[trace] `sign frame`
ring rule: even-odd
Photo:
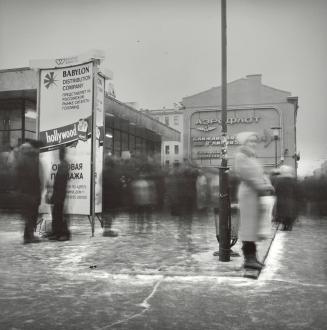
[[[189,118],[189,122],[188,133],[189,133],[188,140],[189,159],[193,162],[196,162],[199,167],[216,167],[218,164],[212,164],[211,161],[206,164],[201,164],[202,162],[193,157],[193,137],[192,132],[195,128],[192,121],[194,117],[199,114],[208,113],[212,113],[212,117],[217,117],[217,127],[214,129],[212,129],[209,121],[208,126],[209,130],[207,131],[198,130],[204,133],[208,133],[208,132],[217,130],[217,135],[220,127],[221,129],[221,123],[219,123],[219,117],[221,121],[221,114],[222,110],[219,108],[209,108],[200,108],[193,111]],[[264,111],[271,110],[276,112],[278,116],[278,123],[279,127],[283,128],[282,116],[281,110],[272,105],[262,106],[254,106],[248,107],[244,106],[240,107],[232,107],[227,109],[227,116],[232,112],[247,111]],[[284,150],[284,142],[283,129],[281,131],[282,133],[279,140],[280,142],[280,158],[282,161],[283,157],[282,150]],[[273,166],[273,164],[262,164],[265,166]],[[217,145],[217,152],[220,146],[222,145]],[[229,157],[229,161],[233,159],[233,157]],[[227,121],[231,118],[228,116]],[[222,158],[216,158],[218,163],[218,159]]]
[[[47,70],[68,69],[77,66],[91,64],[92,70],[92,94],[91,117],[91,139],[90,162],[90,201],[89,214],[83,214],[88,215],[91,226],[92,236],[94,236],[94,229],[96,212],[95,211],[95,188],[96,166],[96,148],[97,136],[96,132],[97,126],[96,116],[97,108],[97,87],[96,80],[99,76],[103,81],[103,107],[102,114],[103,132],[105,129],[104,115],[105,111],[104,107],[105,87],[105,82],[108,77],[100,72],[99,66],[104,56],[93,55],[92,51],[81,56],[76,56],[77,62],[72,65],[49,65],[56,60],[43,60],[43,62],[38,60],[34,61],[30,61],[30,66],[37,71],[38,75],[37,96],[37,109],[36,134],[39,139],[40,137],[40,133],[41,103],[41,97],[42,71]],[[103,172],[103,156],[100,168]],[[102,186],[101,188],[101,202],[102,200]],[[78,214],[76,213],[66,213],[69,214]],[[102,184],[102,180],[98,182]],[[101,213],[102,211],[102,204],[101,206]],[[81,60],[84,60],[81,64]],[[104,137],[103,142],[104,144]],[[100,140],[99,145],[100,147]]]

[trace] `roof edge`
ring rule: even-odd
[[[29,70],[34,71],[29,67],[20,67],[22,68],[18,68],[4,69],[0,69],[0,73],[12,72],[19,71],[27,71]]]

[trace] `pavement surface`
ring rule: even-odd
[[[264,329],[325,329],[327,322],[326,312],[327,292],[326,282],[327,274],[326,249],[327,219],[315,220],[301,218],[292,232],[278,232],[272,244],[265,267],[258,280],[243,279],[242,258],[234,258],[228,263],[219,262],[211,253],[217,249],[213,220],[209,217],[196,217],[182,220],[163,215],[156,215],[149,220],[139,221],[122,216],[114,222],[113,228],[120,232],[117,238],[103,237],[100,225],[96,226],[95,237],[90,238],[90,228],[87,218],[71,218],[72,240],[67,242],[45,241],[39,244],[22,245],[22,223],[18,214],[2,214],[0,226],[0,279],[1,287],[0,308],[1,312],[0,329],[7,329]],[[265,251],[269,240],[260,246],[260,251]],[[239,251],[240,247],[238,243],[234,250]]]

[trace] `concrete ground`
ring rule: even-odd
[[[229,263],[221,263],[212,254],[217,248],[212,217],[197,217],[181,220],[168,216],[156,215],[149,221],[136,221],[123,216],[116,220],[113,227],[121,233],[117,238],[103,237],[101,228],[97,224],[95,237],[90,238],[90,227],[86,218],[76,218],[71,220],[72,240],[67,242],[45,241],[39,244],[22,245],[22,224],[18,214],[2,214],[0,226],[0,279],[1,287],[0,308],[1,312],[0,329],[264,329],[324,329],[327,320],[325,309],[327,298],[326,277],[327,271],[325,238],[327,233],[327,220],[300,219],[292,232],[278,232],[272,246],[264,269],[258,280],[244,279],[241,258],[235,258]],[[265,242],[261,244],[260,251],[266,251]],[[234,248],[239,251],[240,245]]]

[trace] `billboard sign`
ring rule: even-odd
[[[93,71],[94,65],[92,61],[78,65],[60,68],[44,69],[40,69],[39,96],[39,123],[38,127],[39,135],[39,139],[43,141],[44,146],[41,150],[40,157],[44,175],[46,178],[47,186],[52,186],[59,163],[59,148],[66,147],[67,152],[66,156],[69,163],[69,176],[65,206],[65,213],[90,215],[91,196],[90,192],[91,182],[92,111],[93,107]],[[43,194],[43,198],[41,202],[45,203]]]
[[[275,153],[275,144],[274,146],[271,127],[280,126],[281,120],[279,112],[273,108],[253,108],[251,109],[229,109],[227,112],[227,126],[228,158],[232,159],[239,144],[236,138],[237,134],[244,131],[253,131],[258,133],[260,139],[257,151],[257,154],[264,164],[271,163]],[[198,111],[193,113],[190,119],[190,134],[191,160],[201,167],[219,166],[221,162],[221,149],[222,145],[221,136],[221,110],[209,110],[207,111]],[[278,145],[279,153],[282,148]],[[281,144],[279,139],[278,144]]]

